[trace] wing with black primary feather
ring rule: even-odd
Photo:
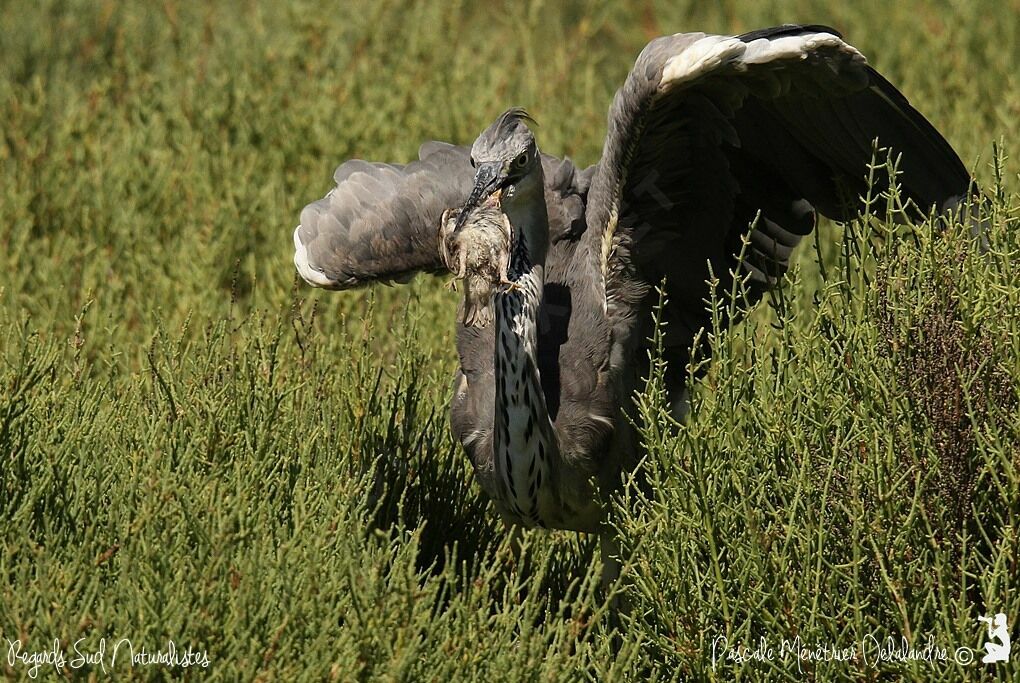
[[[711,322],[705,306],[712,293],[706,279],[717,277],[720,292],[729,291],[734,273],[745,276],[752,304],[787,271],[794,246],[815,226],[815,211],[842,221],[859,213],[874,142],[901,155],[898,180],[906,203],[902,216],[951,209],[969,192],[971,179],[953,149],[889,82],[868,66],[863,56],[831,29],[819,26],[783,26],[734,37],[684,33],[655,40],[643,50],[610,109],[606,142],[589,191],[584,249],[592,277],[604,286],[605,309],[614,330],[614,362],[625,363],[646,344],[653,288],[665,279],[668,302],[665,312],[667,357],[673,365],[673,388],[678,390],[695,334]],[[879,176],[873,193],[884,191],[890,179]],[[743,263],[737,257],[748,233],[750,242]]]

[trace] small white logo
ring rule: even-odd
[[[1009,662],[1011,643],[1006,616],[1004,613],[997,613],[994,618],[984,616],[976,619],[987,624],[989,642],[988,640],[984,644],[986,654],[982,659],[982,663]],[[992,641],[998,639],[998,643]]]

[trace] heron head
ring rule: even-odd
[[[521,185],[541,163],[535,138],[527,124],[534,121],[523,108],[515,107],[505,112],[478,136],[471,149],[471,162],[476,170],[473,188],[458,218],[457,230],[463,225],[471,211],[497,192],[501,192],[501,202],[512,201]]]

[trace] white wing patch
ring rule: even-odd
[[[295,248],[294,261],[295,266],[298,272],[305,281],[309,284],[318,287],[329,287],[334,286],[338,283],[327,276],[322,271],[315,268],[310,264],[306,247],[302,242],[299,235],[302,226],[299,225],[294,232],[294,244]]]
[[[725,65],[731,65],[740,71],[751,65],[758,65],[779,61],[807,59],[810,54],[823,50],[835,50],[855,63],[866,63],[865,58],[860,52],[834,35],[827,33],[809,33],[796,36],[786,36],[773,39],[762,38],[746,43],[734,37],[720,36],[705,36],[668,60],[665,65],[660,83],[660,89],[671,88],[691,82]]]
[[[747,44],[735,37],[719,36],[707,36],[698,40],[666,62],[659,87],[675,86],[692,81],[714,70],[723,64],[732,62],[745,52]]]
[[[761,64],[779,60],[806,59],[809,54],[827,48],[836,50],[850,56],[853,61],[865,62],[865,58],[860,52],[834,35],[827,33],[814,33],[797,36],[787,36],[771,40],[763,38],[748,43],[746,52],[741,61],[747,64]]]

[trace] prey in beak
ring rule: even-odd
[[[481,205],[491,200],[494,196],[497,204],[502,190],[510,179],[507,173],[506,164],[500,161],[479,163],[477,166],[472,190],[462,209],[456,225],[458,231],[467,220],[472,211]]]
[[[493,321],[492,297],[498,287],[508,282],[507,274],[510,260],[511,230],[510,223],[500,206],[502,187],[475,200],[475,207],[449,210],[442,215],[440,230],[440,252],[445,264],[454,275],[451,285],[461,280],[465,286],[461,320],[464,325],[471,327],[484,327]]]

